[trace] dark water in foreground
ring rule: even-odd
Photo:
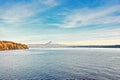
[[[90,48],[81,48],[77,49],[36,49],[24,50],[6,51],[0,51],[0,80],[120,80],[120,49],[102,49],[96,48],[98,49]]]

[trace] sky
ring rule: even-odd
[[[120,0],[0,0],[0,40],[4,40],[18,42],[28,44],[42,44],[47,42],[50,41],[61,44],[74,45],[116,45],[120,44]]]

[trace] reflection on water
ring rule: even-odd
[[[64,80],[68,79],[81,80],[119,80],[120,78],[120,49],[102,49],[96,48],[98,49],[90,48],[69,49],[64,49],[60,48],[62,49],[36,49],[24,50],[6,51],[1,51],[0,54],[0,79],[7,80],[27,80],[42,80],[40,79],[47,80]]]

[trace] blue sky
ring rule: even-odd
[[[29,44],[44,43],[50,41],[56,42],[57,43],[73,45],[97,45],[120,44],[120,0],[0,0],[0,40],[8,40]]]

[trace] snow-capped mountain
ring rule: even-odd
[[[56,48],[67,47],[64,45],[55,43],[55,42],[50,41],[44,44],[29,44],[29,47],[32,48]]]

